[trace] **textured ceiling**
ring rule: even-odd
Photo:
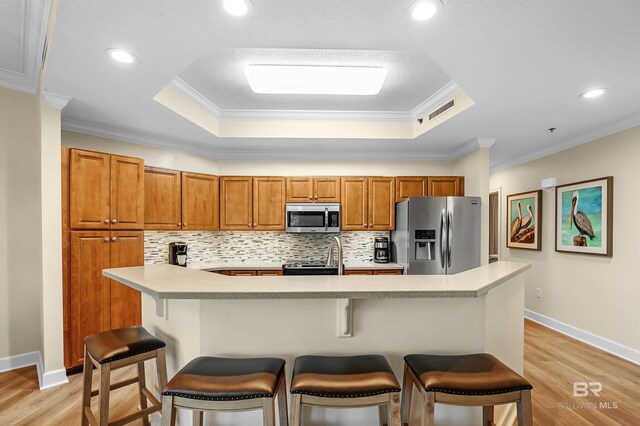
[[[181,79],[221,109],[320,110],[361,111],[411,111],[451,80],[425,52],[399,51],[303,49],[252,49],[220,48],[210,50],[201,56],[179,75]],[[255,94],[250,88],[243,71],[245,66],[250,64],[366,66],[377,66],[386,68],[388,72],[385,82],[379,94],[374,96],[343,96],[277,95]]]
[[[74,97],[63,113],[63,125],[69,129],[100,132],[139,142],[217,157],[264,158],[432,158],[456,156],[476,136],[492,136],[499,139],[490,152],[493,167],[551,152],[640,122],[639,86],[640,64],[637,43],[640,38],[640,0],[595,1],[571,0],[446,0],[441,14],[426,22],[411,21],[408,11],[414,0],[304,0],[253,0],[255,8],[244,20],[232,17],[223,12],[217,0],[111,0],[61,0],[54,38],[51,44],[45,90]],[[153,101],[153,96],[201,56],[218,49],[328,49],[362,51],[406,52],[428,56],[476,102],[472,107],[415,140],[326,140],[217,138]],[[124,47],[141,58],[135,67],[123,67],[108,60],[103,50],[109,47]],[[590,87],[602,85],[611,88],[607,96],[591,103],[578,98],[578,94]],[[558,127],[552,135],[546,129]]]
[[[0,68],[9,71],[21,73],[24,72],[24,46],[26,27],[26,15],[28,2],[17,0],[4,0],[0,2]]]

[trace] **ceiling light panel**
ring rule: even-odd
[[[375,95],[379,93],[387,75],[387,69],[380,67],[331,66],[273,65],[247,65],[244,70],[245,75],[253,92],[261,94],[341,95]]]
[[[599,97],[605,94],[608,89],[606,88],[595,88],[584,92],[579,95],[579,97],[586,99],[590,99]]]
[[[243,16],[247,14],[252,6],[251,0],[223,0],[223,7],[230,15],[237,16]]]
[[[421,21],[427,20],[431,18],[436,15],[443,5],[440,0],[419,0],[412,5],[411,10],[412,17],[416,20]]]
[[[114,60],[121,63],[130,64],[137,62],[137,57],[131,53],[120,49],[113,48],[105,49],[105,53],[111,57]]]

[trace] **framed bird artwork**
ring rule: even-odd
[[[556,186],[556,251],[599,255],[612,256],[613,218],[613,177],[604,177],[602,178]]]
[[[537,250],[541,250],[542,199],[542,190],[507,195],[507,228],[506,242],[507,248]]]

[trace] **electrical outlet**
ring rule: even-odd
[[[536,288],[536,297],[540,299],[542,298],[542,289],[540,288]]]

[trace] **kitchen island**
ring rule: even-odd
[[[376,353],[386,356],[400,381],[403,355],[410,353],[456,354],[478,352],[491,352],[516,371],[523,372],[523,338],[524,282],[522,274],[531,266],[522,263],[497,262],[458,274],[446,276],[420,275],[233,277],[169,265],[157,265],[103,270],[105,276],[143,292],[143,326],[167,342],[168,369],[169,377],[194,357],[201,355],[249,357],[254,356],[279,356],[287,361],[287,375],[290,379],[295,356],[306,354],[353,354]],[[376,425],[377,409],[338,410],[306,409],[303,413],[304,425]],[[436,420],[441,424],[470,424],[481,418],[480,409],[437,405]],[[216,416],[216,424],[259,424],[259,412]],[[501,419],[498,409],[496,419]]]

